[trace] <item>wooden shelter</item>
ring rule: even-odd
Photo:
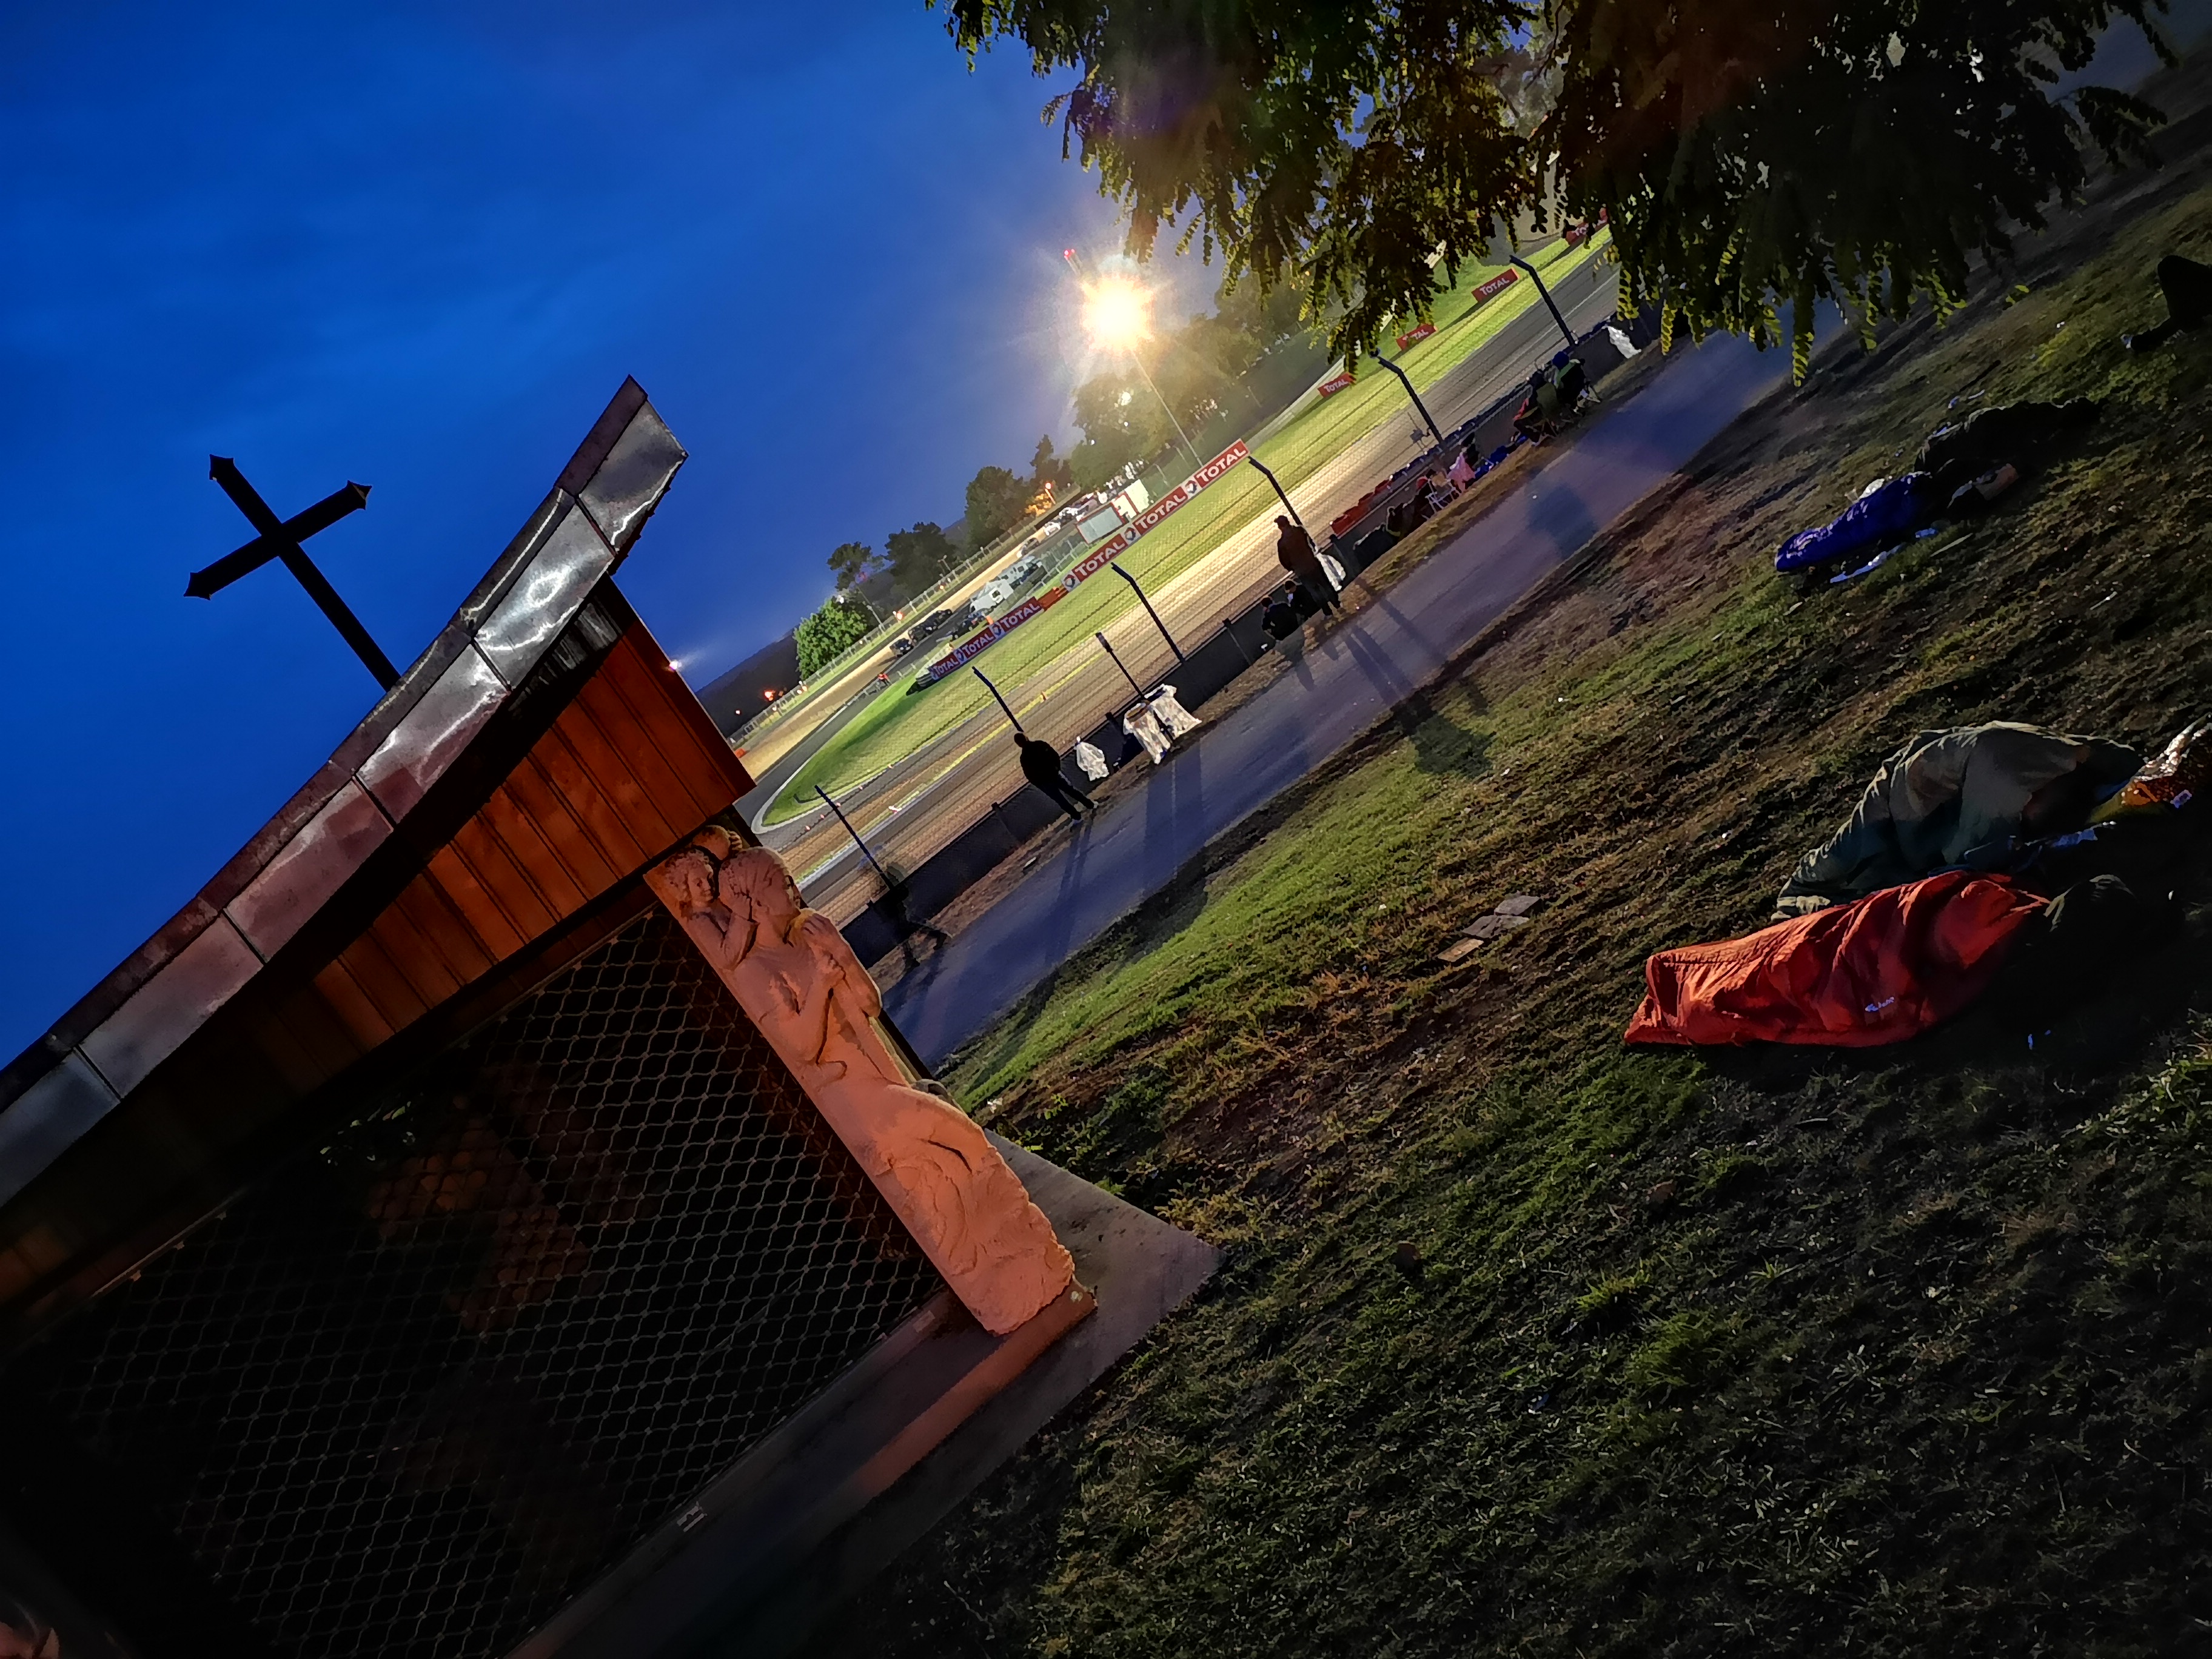
[[[641,389],[629,381],[456,617],[313,779],[183,910],[0,1075],[0,1616],[14,1570],[66,1607],[70,1656],[641,1656],[719,1646],[772,1653],[931,1522],[1212,1271],[1208,1249],[1012,1147],[999,1148],[1074,1259],[1075,1283],[1018,1328],[994,1334],[971,1318],[913,1206],[749,1015],[647,878],[675,852],[742,835],[727,810],[750,780],[611,580],[686,457]],[[908,1094],[935,1086],[889,1030]]]

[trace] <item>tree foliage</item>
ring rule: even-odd
[[[957,556],[957,549],[940,526],[933,522],[921,521],[908,530],[892,532],[886,537],[885,553],[896,592],[905,597],[919,592],[946,574]]]
[[[989,465],[981,468],[966,489],[966,538],[970,551],[980,551],[1023,520],[1035,490],[1034,486],[1006,468]]]
[[[1052,437],[1048,434],[1041,436],[1032,457],[1030,478],[1033,495],[1049,485],[1055,497],[1064,495],[1072,484],[1072,471],[1067,458],[1056,455]]]
[[[1021,42],[1041,76],[1074,71],[1076,82],[1047,106],[1064,143],[1127,213],[1130,252],[1148,257],[1163,229],[1224,257],[1231,282],[1300,292],[1310,318],[1329,317],[1331,350],[1356,357],[1401,319],[1426,315],[1437,292],[1501,239],[1576,217],[1609,216],[1630,304],[1654,299],[1692,331],[1735,329],[1765,344],[1780,335],[1779,307],[1790,303],[1801,366],[1815,300],[1836,301],[1864,328],[1926,296],[1941,310],[1959,301],[1972,257],[2004,258],[2015,228],[2040,229],[2045,208],[2085,182],[2084,142],[2117,160],[2143,155],[2155,112],[2124,94],[2094,87],[2054,97],[2058,72],[2082,70],[2111,21],[2130,20],[2166,53],[2147,16],[2161,0],[946,0],[951,36],[971,54],[1000,40]]]
[[[840,545],[829,555],[827,563],[836,577],[840,591],[854,588],[878,568],[878,562],[873,550],[865,544],[848,543]]]
[[[833,661],[873,629],[874,620],[863,603],[839,592],[799,624],[795,633],[799,676],[804,678],[812,676],[822,665]]]
[[[1103,373],[1079,385],[1073,397],[1073,418],[1086,436],[1071,453],[1075,483],[1083,489],[1095,489],[1134,461],[1144,461],[1172,442],[1174,433],[1160,401],[1133,371]]]

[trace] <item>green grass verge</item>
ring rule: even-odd
[[[817,785],[838,794],[923,747],[987,706],[989,693],[966,672],[909,696],[905,687],[925,665],[966,635],[945,634],[913,654],[916,659],[800,769],[771,807],[764,822],[780,823],[810,811]],[[1382,423],[1414,419],[1396,378],[1370,366],[1353,387],[1327,400],[1315,400],[1268,441],[1264,459],[1291,489],[1346,447]],[[1142,539],[1125,562],[1148,585],[1169,580],[1211,552],[1221,536],[1266,509],[1274,498],[1264,478],[1240,466]],[[1075,643],[1134,611],[1135,601],[1123,583],[1093,579],[1042,617],[992,647],[980,665],[1002,686],[1012,686],[1044,666]],[[1506,324],[1539,301],[1533,283],[1521,282],[1478,308],[1471,291],[1503,267],[1485,266],[1468,270],[1436,307],[1437,333],[1407,354],[1404,364],[1417,389],[1425,390],[1492,338]],[[1557,241],[1530,260],[1547,278],[1577,268],[1601,253],[1610,240],[1603,233],[1587,246],[1571,249]]]
[[[2037,252],[2026,301],[1896,330],[1875,356],[1844,355],[1723,441],[1703,471],[1601,541],[1482,657],[1073,963],[965,1056],[951,1081],[986,1121],[1228,1248],[1217,1283],[920,1547],[811,1651],[1067,1656],[2167,1653],[2199,1649],[2212,1616],[2212,957],[2199,932],[2103,986],[2033,1054],[1985,1012],[1891,1051],[1650,1054],[1619,1046],[1650,950],[1758,926],[1791,861],[1844,814],[1877,760],[1917,729],[2002,715],[2153,742],[2212,697],[2211,349],[2124,358],[2115,337],[2157,313],[2145,273],[2166,248],[2212,256],[2212,194],[2169,179],[2143,219],[2094,218]],[[2106,397],[2100,426],[1975,530],[1923,545],[1857,586],[1801,600],[1765,568],[1781,537],[1837,509],[1964,395]],[[1434,959],[1456,928],[1516,890],[1550,896],[1535,925],[1455,969]]]

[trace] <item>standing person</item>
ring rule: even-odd
[[[1020,753],[1020,766],[1026,778],[1073,820],[1080,823],[1084,811],[1097,811],[1096,804],[1085,792],[1066,781],[1062,773],[1059,754],[1049,744],[1031,738],[1017,728],[1013,737]]]
[[[1278,558],[1282,567],[1312,595],[1320,609],[1326,613],[1340,613],[1341,610],[1310,534],[1285,515],[1278,514],[1275,520],[1279,526]]]

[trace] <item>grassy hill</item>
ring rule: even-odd
[[[2212,172],[2201,151],[2100,191],[1943,330],[1921,320],[1824,356],[1808,386],[1771,399],[1498,626],[1464,665],[1061,972],[964,1057],[953,1084],[983,1119],[1230,1249],[1218,1283],[966,1505],[811,1650],[887,1656],[1234,1656],[2160,1654],[2204,1650],[2212,1613],[2212,889],[2203,850],[2182,878],[2193,930],[2118,981],[2083,986],[2076,1012],[2033,1051],[1986,1011],[1888,1050],[1647,1054],[1620,1048],[1648,951],[1759,926],[1791,863],[1844,816],[1878,761],[1919,729],[2007,716],[2153,744],[2212,703],[2212,335],[2133,358],[2116,337],[2160,314],[2148,270],[2170,248],[2212,260]],[[1850,588],[1800,597],[1767,564],[1785,534],[1831,515],[1967,398],[2102,397],[2106,416],[2076,447],[1971,530],[1924,544]],[[1535,925],[1454,968],[1436,958],[1457,928],[1516,890],[1547,896]]]

